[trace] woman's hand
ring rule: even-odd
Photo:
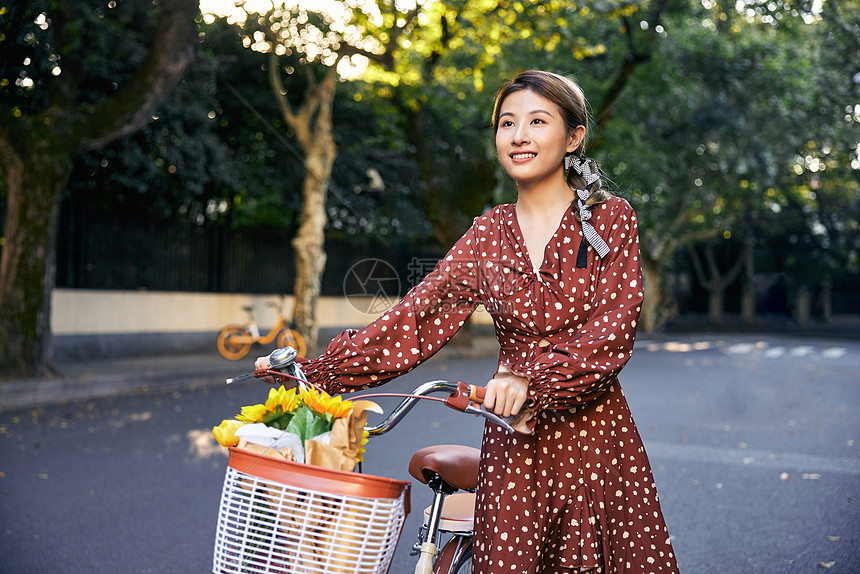
[[[483,405],[486,409],[502,417],[509,417],[518,413],[527,400],[528,380],[515,373],[505,365],[500,364],[496,373],[486,385],[486,394]]]
[[[270,359],[270,355],[259,357],[255,360],[254,366],[255,370],[259,370],[268,369],[271,364]]]
[[[255,360],[254,367],[255,371],[258,371],[267,369],[271,366],[270,355],[259,357]],[[275,385],[279,382],[274,376],[270,375],[256,377],[260,380],[266,383],[271,385]]]

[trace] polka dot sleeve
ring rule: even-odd
[[[375,386],[409,371],[428,359],[449,341],[474,311],[479,302],[476,266],[473,251],[475,237],[473,227],[462,237],[424,280],[416,286],[397,304],[368,326],[360,330],[350,329],[341,333],[330,342],[321,356],[316,359],[302,362],[302,367],[311,382],[320,386],[330,393],[344,393]]]
[[[522,374],[530,380],[529,394],[535,411],[547,409],[568,409],[583,403],[603,392],[630,358],[644,293],[642,283],[637,222],[633,210],[626,201],[616,201],[604,227],[608,230],[602,233],[610,248],[610,252],[598,265],[597,284],[590,302],[588,320],[580,329],[571,331],[566,339],[551,345],[540,351]],[[589,257],[596,257],[595,253],[589,250]]]

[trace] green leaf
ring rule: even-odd
[[[323,416],[306,406],[303,406],[296,410],[289,424],[285,430],[296,434],[304,441],[331,430],[332,423]]]

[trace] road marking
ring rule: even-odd
[[[795,358],[813,357],[818,356],[829,360],[840,359],[848,355],[848,349],[844,347],[832,347],[820,350],[811,345],[800,345],[789,347],[779,345],[773,346],[763,340],[753,343],[749,342],[731,344],[722,349],[728,355],[752,355],[759,351],[762,358],[771,359],[778,359],[788,356]],[[653,352],[685,353],[720,348],[721,344],[705,341],[688,342],[676,341],[667,341],[662,343],[649,342],[644,345],[644,351]],[[637,350],[643,348],[637,346]]]
[[[663,343],[647,343],[645,350],[649,352],[657,352],[661,351],[674,352],[686,352],[707,350],[715,346],[711,343],[706,341],[698,341],[691,343],[672,341],[668,341]]]
[[[726,352],[730,354],[748,354],[754,350],[756,344],[750,343],[739,343],[727,347]]]
[[[847,349],[843,347],[836,347],[832,348],[829,348],[822,351],[821,356],[828,359],[837,359],[842,357],[846,355]]]
[[[806,473],[836,473],[854,475],[860,475],[860,459],[855,458],[766,451],[758,450],[660,442],[645,442],[646,450],[650,459],[665,458],[665,459],[721,465],[726,464],[764,468],[771,468],[783,470],[791,469]]]

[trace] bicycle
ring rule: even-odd
[[[408,467],[410,475],[430,488],[433,493],[432,504],[424,510],[424,521],[411,555],[418,555],[414,574],[471,574],[474,510],[480,452],[477,448],[458,445],[436,445],[423,448],[413,454]],[[309,508],[314,506],[308,485],[316,489],[321,482],[334,482],[335,486],[323,502],[305,512],[316,517],[309,525],[295,526],[298,520],[291,514],[290,523],[296,532],[287,532],[284,522],[270,517],[250,519],[259,543],[252,551],[256,558],[243,561],[233,555],[232,560],[243,567],[255,560],[264,570],[246,570],[264,572],[270,571],[324,574],[370,572],[387,573],[408,507],[408,483],[404,483],[406,492],[405,513],[399,516],[399,524],[386,514],[382,523],[397,529],[385,542],[387,554],[371,566],[363,565],[350,569],[341,559],[330,569],[326,566],[304,562],[293,571],[287,561],[302,554],[297,548],[276,549],[279,544],[300,546],[308,537],[315,541],[311,545],[334,553],[346,546],[371,544],[371,532],[360,532],[354,518],[346,529],[339,523],[322,521],[320,508],[330,510],[351,493],[360,491],[359,485],[349,485],[342,490],[335,485],[339,481],[352,481],[351,476],[390,483],[402,482],[390,479],[289,463],[272,458],[264,463],[281,466],[285,472],[313,473],[313,479],[287,480],[303,486],[290,496],[300,498]],[[481,416],[514,432],[507,420],[476,406],[483,402],[484,388],[457,381],[436,380],[422,384],[400,402],[381,423],[364,427],[371,438],[391,431],[421,399],[440,401],[458,411]],[[274,377],[277,382],[292,379],[305,380],[300,370],[292,362],[296,356],[293,350],[279,355],[280,350],[272,354],[271,368],[229,379],[227,383],[250,378]],[[219,570],[219,547],[234,550],[241,545],[235,540],[216,541],[216,554],[213,573],[247,571],[245,570]],[[272,508],[279,485],[270,482],[266,497],[268,508]],[[219,512],[218,536],[231,531]],[[249,469],[268,457],[258,454],[256,459],[243,464],[251,472],[265,473]],[[384,484],[393,500],[404,495],[391,484]],[[338,531],[323,545],[321,532],[326,529]],[[356,400],[392,394],[357,394]],[[361,505],[370,503],[360,496],[347,501]],[[296,505],[278,500],[277,509]],[[447,394],[447,398],[441,399],[428,396],[437,393]],[[288,563],[279,563],[274,555],[282,556]],[[254,514],[243,507],[243,516]],[[279,532],[272,537],[265,535],[272,530]],[[242,529],[234,525],[232,532]],[[222,510],[225,505],[222,495]]]
[[[260,330],[253,313],[254,306],[245,306],[241,307],[248,313],[249,321],[244,325],[230,325],[222,329],[217,336],[216,345],[219,352],[223,357],[232,360],[240,360],[246,356],[254,344],[267,345],[276,340],[278,348],[291,347],[296,350],[299,356],[304,356],[307,352],[307,345],[302,335],[296,330],[294,320],[288,323],[283,314],[283,296],[279,302],[268,302],[266,306],[275,307],[278,313],[278,319],[274,327],[266,335],[261,335]]]

